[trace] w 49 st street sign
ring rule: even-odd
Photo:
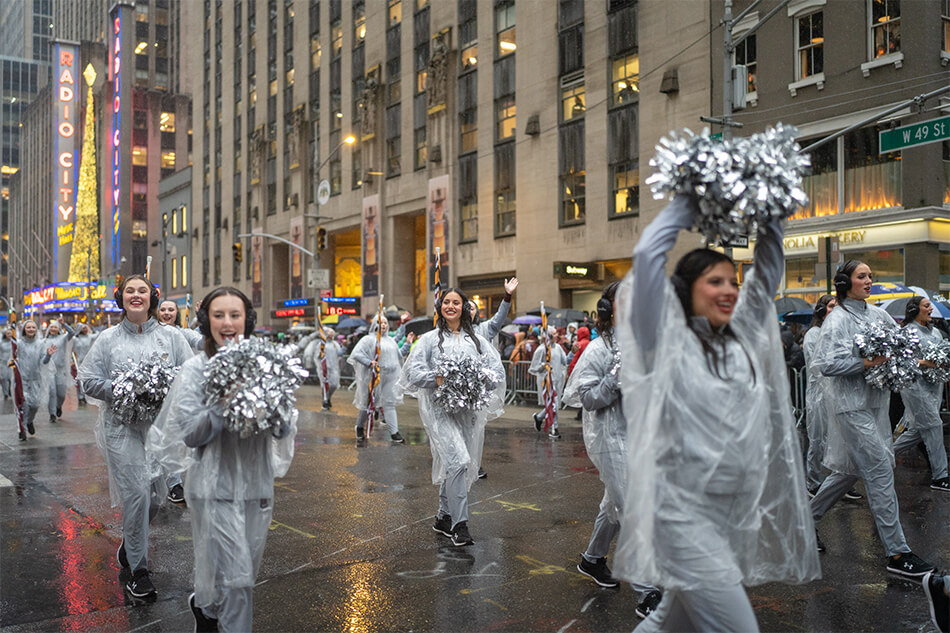
[[[883,154],[910,147],[939,142],[950,139],[950,115],[913,125],[904,126],[889,130],[884,130],[879,133],[879,153]]]

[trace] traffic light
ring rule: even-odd
[[[327,232],[325,228],[321,226],[322,227],[317,227],[317,251],[321,251],[327,248]]]
[[[243,244],[240,242],[234,242],[232,246],[233,253],[235,262],[241,263],[243,259]]]

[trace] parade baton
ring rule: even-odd
[[[543,300],[541,303],[542,333],[545,349],[545,357],[544,366],[545,372],[543,382],[543,400],[545,416],[545,423],[544,430],[546,431],[553,425],[556,412],[554,406],[556,395],[553,384],[551,362],[551,342],[547,327],[547,318]]]
[[[375,391],[380,382],[380,374],[378,365],[380,357],[381,335],[381,324],[383,316],[383,294],[380,294],[377,316],[376,342],[374,356],[374,360],[371,366],[367,410],[367,425],[366,436],[369,437],[372,431],[376,407],[375,400]]]
[[[16,340],[17,334],[16,329],[13,329],[13,336],[11,340],[11,354],[14,379],[14,403],[16,410],[17,420],[20,433],[25,436],[26,432],[23,417],[24,413],[23,410],[25,403],[22,378],[18,365]]]
[[[436,246],[435,251],[436,264],[435,273],[434,303],[435,309],[433,319],[433,326],[436,327],[438,319],[438,306],[440,299],[441,290],[440,279],[440,248]]]
[[[153,259],[151,255],[149,255],[146,259],[146,268],[145,273],[146,279],[150,280],[150,272],[152,260]]]
[[[318,334],[321,340],[319,357],[321,366],[323,400],[325,404],[329,398],[328,372],[326,354],[327,337],[321,322],[321,308],[318,302],[317,309],[317,328]]]

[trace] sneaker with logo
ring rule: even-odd
[[[948,633],[948,620],[950,620],[950,598],[946,592],[950,586],[950,579],[929,571],[922,579],[922,585],[927,598],[932,621],[942,633]]]
[[[443,516],[437,516],[435,522],[432,527],[434,531],[447,537],[452,539],[452,519],[450,515],[445,515]]]
[[[930,488],[936,490],[946,492],[950,492],[950,478],[943,478],[936,480],[932,481]]]
[[[132,578],[126,585],[126,589],[133,597],[141,599],[155,599],[157,596],[157,592],[150,578],[150,572],[146,569],[142,568],[135,571]]]
[[[27,431],[28,431],[30,435],[35,435],[35,427],[32,421],[27,424]]]
[[[21,441],[25,441],[28,439],[27,438],[26,434],[22,431],[20,431],[19,434],[19,440]]]
[[[127,568],[130,566],[129,563],[124,545],[124,539],[118,548],[116,553],[116,557],[118,562],[122,568]]]
[[[399,432],[398,432],[391,434],[391,441],[394,443],[404,443],[405,441],[403,437]]]
[[[51,414],[49,420],[50,424],[54,424],[57,423],[57,418],[56,416]]]
[[[357,426],[356,429],[356,436],[358,440],[362,440],[365,439],[365,432],[364,427]]]
[[[538,432],[542,431],[542,427],[544,422],[544,411],[540,412],[533,413],[533,418],[535,427]]]
[[[452,535],[452,541],[453,545],[461,547],[462,546],[474,545],[474,541],[467,526],[467,521],[461,521],[454,527]]]
[[[857,490],[853,488],[844,494],[844,498],[848,500],[859,500],[865,498],[860,493],[856,491]]]
[[[548,434],[549,438],[553,439],[554,440],[558,440],[562,439],[562,436],[558,430],[558,429],[554,428]]]
[[[905,577],[915,579],[921,579],[929,572],[934,571],[934,566],[924,561],[911,552],[906,552],[888,558],[886,568],[888,572]]]
[[[195,603],[195,594],[191,593],[189,597],[189,605],[195,619],[195,633],[216,633],[219,631],[218,626],[218,620],[206,617],[203,612]]]
[[[477,477],[479,479],[484,479],[488,476],[486,471],[481,467],[479,467]]]
[[[167,498],[170,502],[177,504],[185,504],[185,499],[183,490],[183,486],[180,484],[175,484],[169,491]]]
[[[649,614],[656,610],[662,598],[661,592],[657,590],[648,591],[648,593],[638,605],[635,610],[636,615],[642,619],[648,618]]]
[[[62,417],[62,409],[58,407],[56,411],[56,417],[58,418]]]
[[[596,562],[592,563],[582,556],[581,562],[577,566],[578,571],[594,580],[597,585],[610,588],[618,587],[620,583],[613,577],[611,572],[607,565],[605,557],[598,558]]]

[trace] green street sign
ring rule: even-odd
[[[917,124],[909,125],[879,132],[879,155],[910,147],[939,142],[950,139],[950,115]]]

